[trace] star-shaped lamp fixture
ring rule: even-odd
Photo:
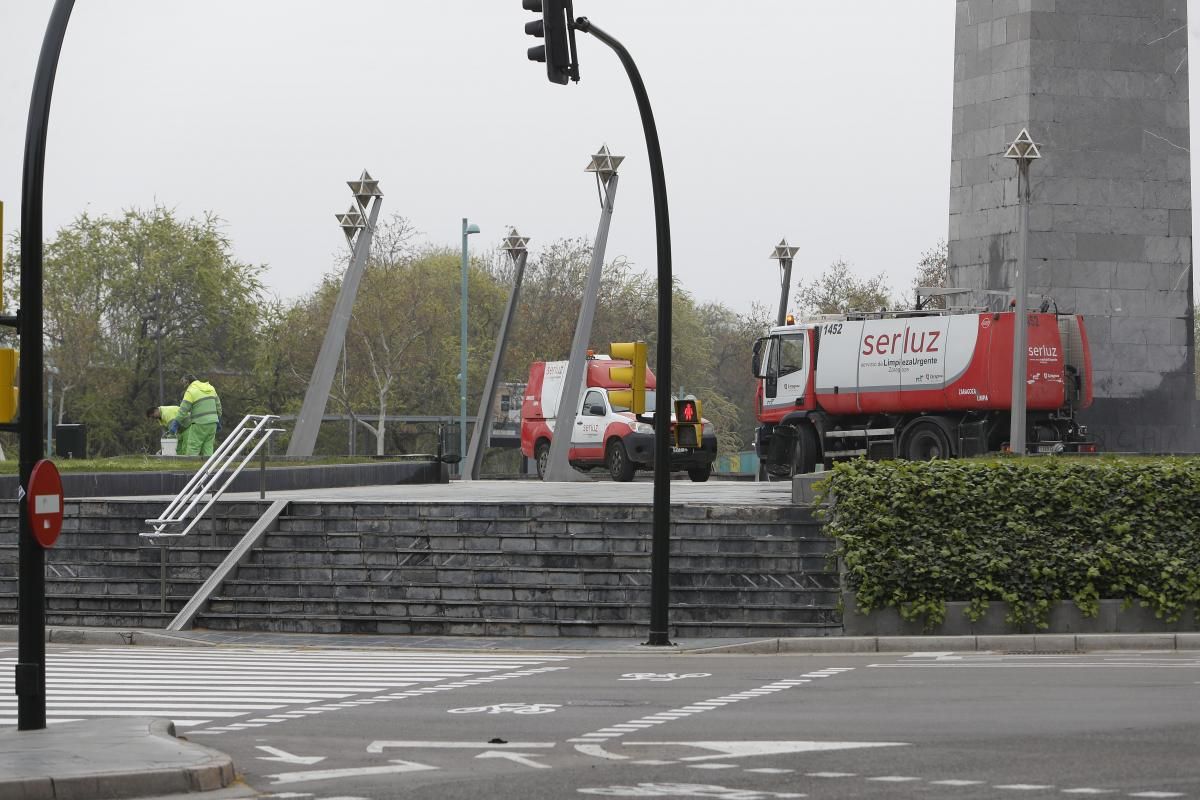
[[[781,242],[774,249],[771,258],[781,261],[786,260],[792,260],[794,256],[798,251],[798,247],[789,246],[786,239],[781,239]]]
[[[612,155],[606,145],[601,146],[598,152],[592,156],[591,160],[585,171],[594,172],[601,181],[606,181],[612,175],[616,173],[619,166],[625,157]]]
[[[359,180],[346,182],[355,198],[357,204],[360,208],[365,210],[372,197],[382,197],[382,193],[378,185],[378,181],[371,178],[368,172],[364,169]]]
[[[334,215],[346,236],[348,242],[352,245],[354,237],[358,231],[365,227],[363,216],[360,210],[356,205],[352,205],[347,213]]]
[[[511,258],[515,261],[519,258],[521,254],[527,252],[527,243],[530,237],[524,237],[519,234],[515,228],[511,228],[508,236],[503,240],[505,244],[500,248],[509,254]]]
[[[1040,158],[1040,151],[1037,144],[1031,138],[1027,130],[1023,128],[1018,135],[1006,150],[1004,157],[1019,160],[1026,161]]]

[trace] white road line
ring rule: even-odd
[[[752,690],[722,696],[704,701],[691,703],[682,707],[649,715],[624,723],[619,726],[610,726],[567,741],[587,741],[597,737],[604,739],[621,737],[633,729],[653,726],[714,710],[728,704],[761,697],[801,686],[810,681],[788,680],[777,680]],[[805,677],[829,677],[854,668],[845,667],[825,674],[807,673]]]
[[[705,764],[692,764],[688,765],[690,768],[711,770],[736,768],[737,765],[733,764],[713,763],[707,763]]]
[[[288,773],[281,773],[265,776],[273,779],[272,785],[376,775],[392,774],[418,771],[435,770],[439,768],[433,766],[412,762],[393,760],[392,764],[388,766],[305,771]]]
[[[857,773],[839,772],[809,772],[804,774],[808,777],[829,778],[857,777]]]
[[[1061,792],[1069,794],[1080,794],[1095,795],[1115,793],[1118,790],[1092,788],[1088,787],[1081,787],[1077,788],[1065,789]]]
[[[1144,791],[1146,792],[1131,793],[1127,796],[1133,797],[1154,798],[1166,798],[1185,797],[1185,793],[1157,791]]]
[[[922,778],[909,776],[887,775],[889,776],[880,776],[865,778],[869,781],[882,782],[894,782],[896,783],[918,781]]]
[[[944,780],[939,780],[929,781],[933,785],[940,785],[958,787],[983,784],[985,781],[977,780],[946,779]]]
[[[1022,784],[1016,784],[994,785],[994,788],[1003,790],[1026,791],[1035,791],[1053,789],[1054,785]]]

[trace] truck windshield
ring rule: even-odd
[[[770,362],[775,369],[775,375],[782,376],[801,370],[804,366],[804,333],[783,335],[773,343],[777,346],[772,347]]]
[[[656,400],[656,392],[652,389],[645,390],[646,414],[654,413]],[[626,406],[620,405],[612,402],[612,395],[609,396],[610,404],[614,412],[623,412],[631,410]]]

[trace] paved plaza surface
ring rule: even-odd
[[[653,501],[653,481],[649,479],[620,483],[600,478],[583,482],[544,482],[536,480],[502,480],[452,481],[447,484],[410,484],[312,489],[266,492],[267,499],[350,502],[437,503],[533,503],[651,505]],[[675,479],[670,486],[672,504],[746,506],[792,504],[792,481],[730,481],[712,480],[702,483]],[[223,499],[247,500],[260,498],[258,491],[222,494]]]

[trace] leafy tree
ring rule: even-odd
[[[941,240],[933,247],[922,253],[917,265],[917,273],[912,284],[913,296],[915,300],[915,291],[920,287],[937,287],[944,288],[948,286],[948,249],[946,240]],[[927,308],[946,308],[946,298],[942,296],[936,296],[925,301],[923,305]]]
[[[877,311],[892,306],[891,291],[882,273],[867,279],[860,278],[851,272],[849,264],[844,259],[837,259],[822,273],[809,281],[802,281],[798,284],[797,303],[805,314],[844,314],[853,311]]]
[[[723,452],[734,452],[751,448],[757,423],[754,414],[755,380],[750,371],[750,360],[754,341],[765,333],[775,320],[774,314],[763,304],[755,304],[749,313],[739,314],[720,304],[710,303],[700,307],[699,311],[712,342],[710,374],[712,392],[727,400],[727,407],[731,412],[717,424]],[[704,409],[705,415],[711,417],[707,400]]]
[[[157,403],[161,359],[165,403],[175,402],[181,393],[177,377],[186,372],[205,374],[221,385],[217,376],[241,376],[256,346],[262,301],[261,268],[236,261],[216,216],[181,220],[169,209],[159,206],[148,210],[130,209],[118,217],[81,215],[44,246],[44,322],[46,363],[56,368],[57,421],[68,419],[87,424],[90,450],[100,456],[124,453],[156,444],[157,432],[145,422],[143,408]],[[227,410],[240,409],[241,399],[236,379],[219,386]],[[10,280],[17,281],[20,265],[14,264]]]

